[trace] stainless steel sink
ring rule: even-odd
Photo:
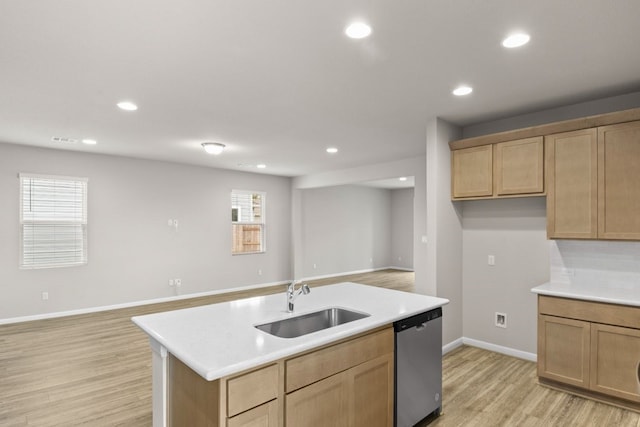
[[[299,316],[259,325],[255,327],[272,335],[283,338],[293,338],[322,330],[364,318],[369,317],[369,314],[353,311],[346,309],[333,307],[327,309]]]

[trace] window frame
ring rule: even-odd
[[[51,175],[28,173],[18,173],[19,192],[19,223],[20,227],[19,236],[19,269],[27,270],[84,266],[88,264],[88,178],[57,175]],[[26,197],[24,180],[72,181],[75,187],[79,185],[82,199],[79,204],[81,208],[80,218],[47,219],[31,218],[25,218],[24,203]],[[25,257],[26,228],[30,226],[35,229],[39,226],[79,226],[81,237],[74,240],[76,248],[80,248],[80,260],[60,262],[53,258],[46,262],[37,262],[34,257]],[[33,198],[33,194],[29,191],[28,195]],[[51,248],[55,246],[56,241],[53,241]],[[75,214],[70,216],[79,216]]]
[[[244,190],[234,190],[231,191],[230,200],[231,200],[232,226],[232,234],[231,238],[232,242],[231,253],[233,255],[247,255],[264,253],[267,251],[266,244],[266,192],[262,191]],[[260,249],[255,251],[235,251],[235,234],[234,227],[239,225],[256,226],[260,226]],[[233,210],[237,208],[237,218],[241,219],[242,212],[246,213],[242,206],[234,202],[234,195],[249,195],[252,197],[259,194],[261,199],[260,206],[261,211],[260,216],[260,221],[233,221]],[[253,219],[253,206],[250,210]]]

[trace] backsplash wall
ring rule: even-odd
[[[612,241],[606,241],[550,240],[550,278],[552,282],[591,285],[596,285],[606,283],[610,285],[638,286],[640,290],[640,242]]]

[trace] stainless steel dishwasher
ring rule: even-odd
[[[410,427],[432,414],[439,415],[441,410],[442,378],[442,307],[431,310],[394,323],[395,339],[395,398],[394,409],[395,427]]]

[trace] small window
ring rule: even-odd
[[[258,253],[265,252],[265,202],[266,194],[261,192],[232,190],[231,199],[232,240],[232,254],[237,254]]]
[[[84,178],[20,174],[20,213],[21,235],[20,267],[27,269],[61,267],[83,265],[87,263],[87,188],[88,180]]]

